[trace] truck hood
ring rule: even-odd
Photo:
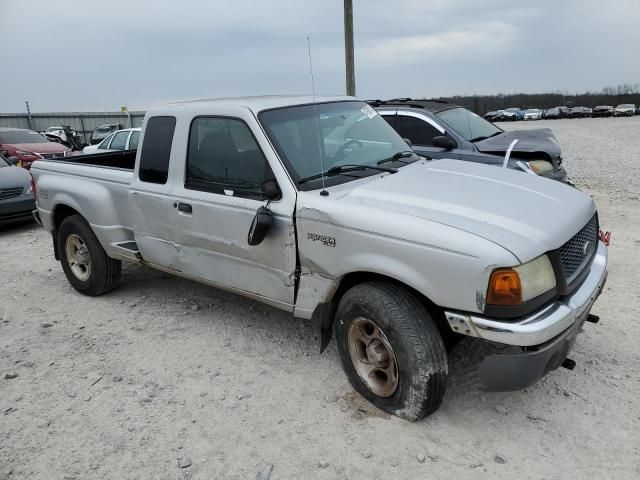
[[[529,261],[543,253],[560,247],[581,229],[595,213],[595,204],[589,196],[566,184],[525,173],[476,163],[445,159],[431,162],[420,161],[399,169],[398,173],[382,176],[372,181],[361,183],[343,196],[340,200],[415,218],[447,225],[473,234],[498,244],[512,253],[522,262]],[[383,223],[382,217],[374,214],[371,218],[380,218]]]
[[[513,140],[518,139],[518,142],[512,150],[513,153],[522,152],[526,153],[539,152],[545,152],[554,160],[561,156],[561,150],[557,141],[551,130],[547,128],[542,129],[520,130],[510,131],[479,141],[474,144],[479,151],[485,153],[505,153]]]

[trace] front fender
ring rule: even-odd
[[[356,220],[337,223],[338,218],[329,218],[329,213],[308,209],[300,209],[297,223],[300,263],[300,277],[296,307],[296,315],[309,319],[317,304],[330,301],[342,278],[351,273],[367,272],[391,278],[416,290],[438,306],[479,313],[483,311],[487,284],[492,270],[497,267],[519,263],[515,256],[499,245],[472,234],[441,224],[415,219],[410,222],[392,215],[385,215],[376,222],[384,232],[373,232],[355,227]],[[399,238],[392,234],[400,231],[405,238]]]

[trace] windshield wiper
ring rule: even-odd
[[[411,163],[400,159],[410,157],[416,154],[415,153],[414,151],[406,150],[408,151],[404,151],[398,152],[392,156],[378,161],[376,165],[381,165],[385,163],[396,161],[403,161],[403,163]]]
[[[384,172],[393,173],[397,173],[397,169],[360,164],[342,164],[330,168],[325,172],[301,178],[298,182],[300,184],[326,176],[332,176],[344,173],[369,169]]]
[[[499,131],[487,136],[482,136],[474,138],[470,140],[469,141],[473,143],[476,142],[488,139],[500,134],[505,133],[500,131]]]

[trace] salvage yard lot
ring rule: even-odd
[[[0,478],[59,479],[68,478],[252,479],[267,463],[275,466],[270,479],[481,478],[638,478],[640,474],[640,368],[638,357],[640,294],[640,180],[637,171],[640,160],[640,117],[524,122],[500,125],[507,129],[551,127],[560,143],[568,172],[577,185],[595,197],[603,228],[613,231],[608,284],[592,312],[601,316],[599,325],[586,324],[570,356],[578,363],[574,371],[559,369],[522,393],[484,393],[476,390],[469,372],[479,351],[466,340],[452,352],[449,389],[442,408],[429,418],[413,424],[379,412],[355,394],[343,375],[335,346],[320,356],[317,324],[291,319],[289,315],[241,297],[139,266],[125,265],[120,288],[100,298],[83,297],[70,287],[53,255],[49,234],[33,224],[0,230]]]

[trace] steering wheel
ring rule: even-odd
[[[342,145],[340,146],[335,155],[335,156],[337,160],[341,160],[344,156],[345,152],[348,147],[352,145],[356,145],[360,148],[364,147],[361,141],[355,139],[351,139],[346,142]]]

